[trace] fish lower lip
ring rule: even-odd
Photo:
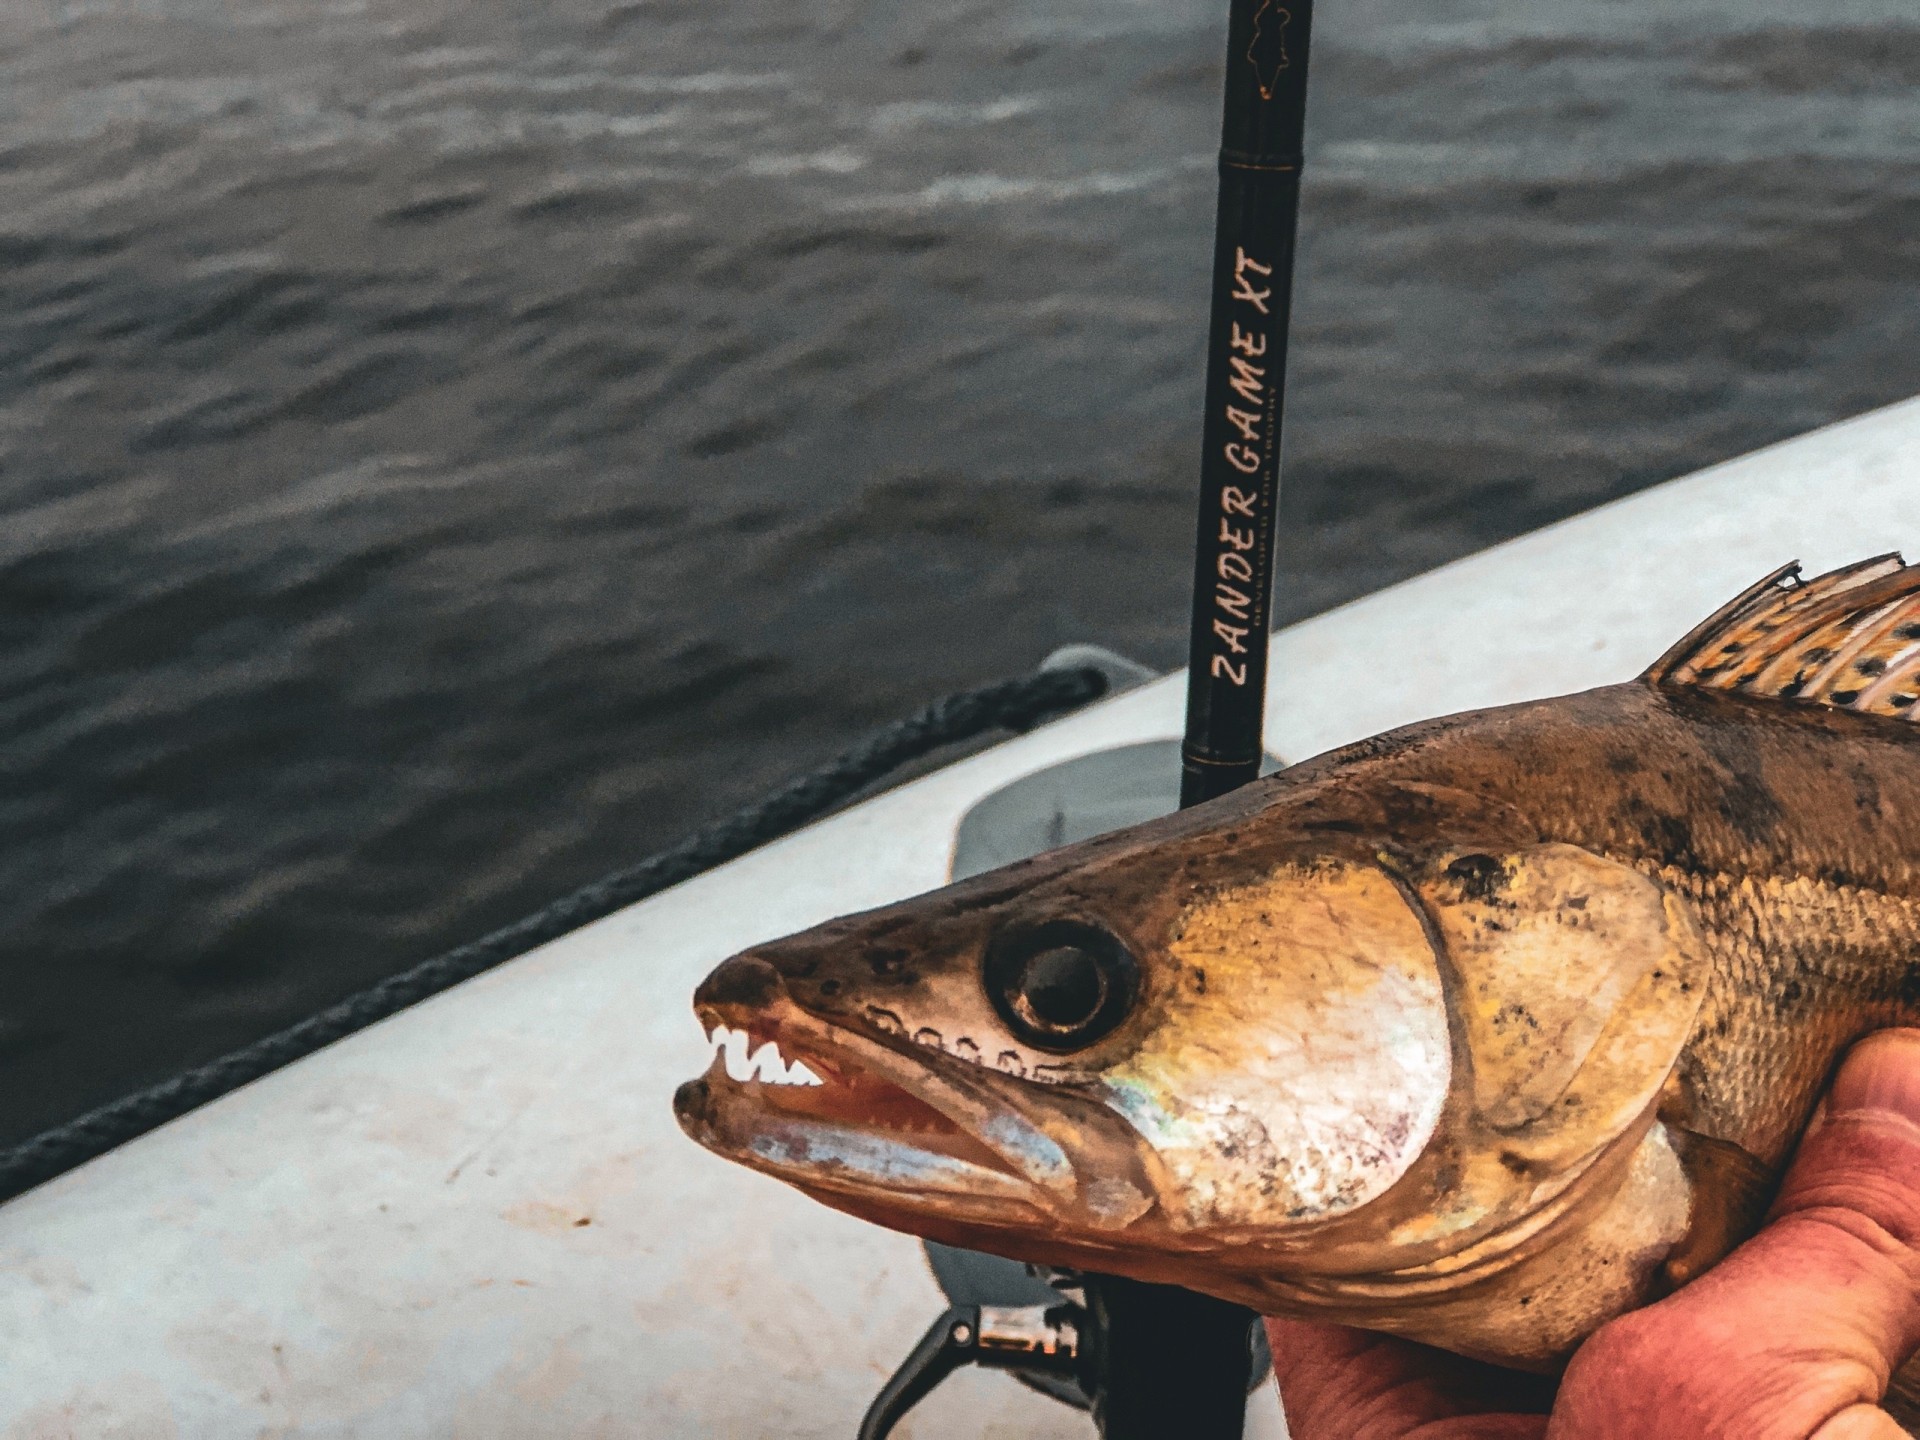
[[[880,1128],[802,1104],[820,1094],[813,1087],[769,1089],[730,1082],[721,1071],[686,1083],[675,1096],[675,1111],[683,1129],[695,1140],[722,1156],[809,1190],[869,1196],[885,1191],[919,1198],[937,1194],[971,1209],[1004,1211],[1010,1201],[1031,1214],[1034,1187],[999,1164],[995,1156],[957,1131],[915,1134]]]

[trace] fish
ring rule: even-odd
[[[1785,565],[1711,615],[1635,681],[1424,721],[1306,760],[1212,802],[740,952],[714,970],[693,997],[716,1057],[673,1101],[683,1131],[710,1150],[842,1211],[895,1230],[1028,1262],[1183,1286],[1269,1313],[1361,1326],[1522,1370],[1553,1373],[1600,1324],[1688,1283],[1754,1231],[1841,1052],[1868,1031],[1920,1017],[1920,574],[1893,553],[1809,579]]]

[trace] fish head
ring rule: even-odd
[[[704,1146],[862,1218],[957,1246],[1208,1291],[1265,1310],[1370,1325],[1504,1362],[1550,1364],[1599,1323],[1640,1300],[1693,1211],[1691,1183],[1659,1114],[1685,1115],[1690,1078],[1678,1068],[1712,971],[1684,874],[1553,831],[1451,754],[1511,755],[1530,713],[1510,710],[1389,744],[1364,743],[1191,810],[742,952],[699,987],[695,1009],[717,1046],[711,1067],[676,1096],[682,1127]]]
[[[1208,1255],[1240,1259],[1366,1206],[1393,1187],[1427,1146],[1452,1093],[1453,1046],[1440,966],[1418,903],[1403,880],[1362,847],[1221,843],[1179,824],[1089,842],[906,902],[747,950],[722,964],[697,991],[696,1012],[716,1046],[712,1066],[675,1099],[682,1127],[714,1152],[792,1183],[816,1199],[897,1229],[1020,1258],[1163,1278]]]

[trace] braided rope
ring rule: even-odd
[[[608,875],[499,930],[407,969],[260,1040],[107,1104],[0,1153],[0,1199],[18,1194],[239,1087],[473,976],[799,828],[916,758],[996,728],[1023,731],[1041,720],[1101,697],[1110,682],[1098,668],[1045,670],[946,697],[880,730],[807,775],[630,868]]]

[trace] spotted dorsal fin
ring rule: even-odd
[[[1681,640],[1648,671],[1647,679],[1662,687],[1726,691],[1761,698],[1825,706],[1913,719],[1920,694],[1920,566],[1908,566],[1897,553],[1854,564],[1810,580],[1802,580],[1799,564],[1785,566],[1738,596]]]

